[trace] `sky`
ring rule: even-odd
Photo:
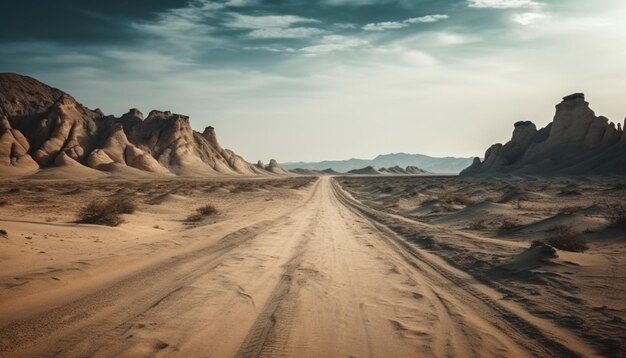
[[[489,145],[510,139],[514,121],[531,120],[541,128],[552,120],[555,106],[564,95],[583,91],[593,110],[615,122],[623,122],[626,111],[626,0],[143,0],[128,1],[70,0],[47,1],[22,0],[0,3],[4,23],[0,32],[0,71],[26,74],[67,92],[88,107],[119,116],[136,107],[146,114],[154,108],[188,115],[195,130],[214,125],[222,145],[241,154],[250,161],[276,159],[281,162],[363,158],[394,152],[418,153],[436,156],[482,156]]]

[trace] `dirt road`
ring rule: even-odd
[[[117,357],[121,356],[240,357],[408,357],[481,356],[496,357],[533,356],[592,356],[595,352],[567,331],[531,316],[463,273],[451,267],[432,254],[417,249],[358,209],[363,206],[325,176],[314,185],[307,200],[285,215],[257,222],[226,234],[217,240],[208,240],[206,245],[147,264],[65,300],[61,297],[53,308],[39,309],[10,321],[0,318],[0,357]],[[199,227],[192,235],[208,235]],[[16,302],[0,302],[0,308],[7,307]]]

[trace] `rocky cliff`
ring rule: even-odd
[[[585,100],[584,94],[578,93],[564,97],[562,102],[556,106],[556,113],[552,122],[539,131],[531,121],[516,122],[511,140],[505,144],[494,144],[485,153],[484,162],[475,157],[473,164],[462,172],[461,175],[504,175],[508,174],[553,175],[626,175],[626,139],[621,124],[616,125],[603,116],[596,116]]]
[[[201,133],[192,130],[188,116],[152,110],[146,118],[138,109],[133,109],[119,118],[105,115],[99,110],[90,110],[79,103],[70,95],[62,91],[48,86],[32,78],[15,74],[0,74],[0,175],[23,175],[33,173],[40,169],[60,166],[85,167],[108,172],[142,172],[169,175],[261,175],[284,174],[275,162],[271,168],[260,168],[249,163],[240,156],[220,146],[213,127],[208,127]]]

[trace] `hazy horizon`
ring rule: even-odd
[[[274,158],[281,162],[307,162],[356,158],[370,159],[380,154],[404,152],[433,156],[480,157],[490,144],[508,141],[515,121],[531,120],[540,128],[550,122],[561,96],[584,91],[592,109],[616,123],[623,123],[626,112],[622,97],[626,90],[626,27],[622,20],[626,14],[626,4],[618,0],[599,1],[469,0],[444,1],[370,0],[271,1],[267,0],[182,1],[172,0],[94,3],[74,0],[42,4],[31,0],[0,5],[6,15],[6,30],[0,33],[0,72],[15,72],[27,75],[72,94],[84,105],[118,116],[134,106],[146,114],[154,108],[189,115],[195,130],[214,125],[221,143],[252,161]]]

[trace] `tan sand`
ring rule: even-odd
[[[447,255],[424,244],[449,245],[447,253],[470,252],[477,261],[490,250],[504,258],[511,258],[528,246],[524,241],[508,240],[415,219],[361,200],[346,183],[329,176],[310,181],[305,178],[276,179],[123,181],[5,183],[0,193],[6,204],[0,207],[0,227],[8,231],[8,238],[0,238],[0,356],[5,357],[139,357],[162,356],[189,357],[451,357],[602,356],[596,341],[581,339],[579,332],[544,315],[534,313],[523,302],[504,298],[498,284],[477,279],[472,271],[450,263]],[[93,197],[131,195],[139,204],[138,212],[124,216],[126,223],[114,228],[73,223],[75,210]],[[183,221],[195,208],[208,202],[216,206],[220,214],[193,224]],[[605,265],[604,260],[578,258],[570,253],[562,259],[584,265]],[[624,308],[610,303],[608,310],[620,316]],[[511,295],[520,284],[513,283]]]

